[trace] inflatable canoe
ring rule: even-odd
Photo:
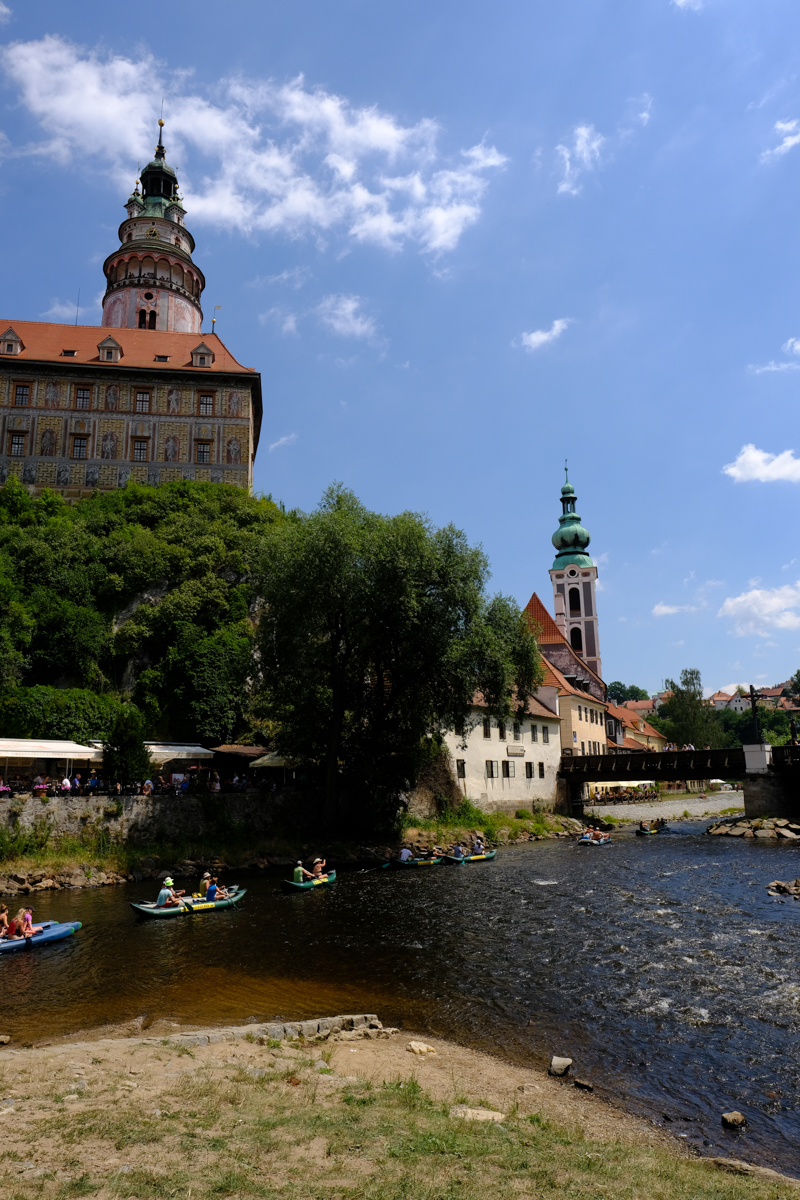
[[[442,862],[451,865],[456,865],[487,861],[491,861],[496,857],[497,850],[489,850],[481,854],[477,854],[465,855],[459,858],[449,855],[443,856]]]
[[[19,950],[31,950],[43,944],[58,941],[70,936],[83,925],[80,921],[66,922],[47,921],[39,923],[43,932],[24,939],[0,940],[0,954],[13,952]]]
[[[600,840],[589,838],[582,837],[577,840],[577,845],[581,845],[602,846],[611,844],[611,840],[608,836]]]
[[[235,885],[232,889],[231,895],[226,898],[210,902],[200,899],[183,897],[180,906],[158,907],[155,902],[131,902],[131,907],[143,916],[151,918],[169,918],[181,915],[204,912],[216,909],[223,909],[233,907],[246,894],[246,890]]]
[[[408,868],[425,867],[442,864],[442,857],[436,857],[434,858],[428,858],[410,859],[403,861],[396,859],[391,861],[392,868]]]
[[[660,831],[656,829],[650,829],[646,830],[636,829],[635,832],[637,836],[652,836],[657,835]]]
[[[317,879],[311,880],[306,880],[301,883],[297,883],[292,880],[281,880],[281,889],[287,893],[292,893],[298,891],[307,891],[324,886],[329,885],[336,881],[336,871],[332,870]]]

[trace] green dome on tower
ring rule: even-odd
[[[592,567],[592,561],[586,552],[591,539],[589,533],[581,524],[579,515],[575,512],[576,494],[567,477],[564,485],[561,489],[562,514],[559,520],[559,527],[552,537],[552,542],[557,552],[552,569],[559,569],[571,564],[583,567]]]

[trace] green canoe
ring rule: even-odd
[[[390,861],[393,868],[411,868],[431,866],[440,864],[442,861],[442,857],[434,857],[436,858],[412,859],[404,861],[398,859]]]
[[[177,906],[160,907],[154,902],[131,903],[131,907],[143,916],[151,918],[169,918],[184,914],[198,913],[216,909],[223,909],[233,907],[246,894],[246,889],[236,886],[229,897],[209,902],[204,900],[184,897],[181,904]]]
[[[452,865],[460,865],[470,863],[486,861],[491,861],[496,857],[497,850],[489,850],[482,854],[478,855],[465,855],[459,858],[449,855],[445,855],[442,860],[445,864]]]
[[[336,881],[336,870],[331,870],[326,874],[315,880],[307,880],[298,884],[292,880],[281,880],[281,887],[284,892],[289,893],[297,891],[307,891],[331,884]]]

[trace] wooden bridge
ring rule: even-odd
[[[621,785],[638,780],[657,780],[670,781],[724,779],[743,779],[745,775],[745,756],[742,748],[652,752],[634,752],[617,754],[582,756],[561,756],[559,774],[574,784],[597,782],[617,783]],[[800,747],[781,748],[800,751]]]

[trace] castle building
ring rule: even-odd
[[[250,489],[262,417],[261,375],[238,362],[216,334],[202,334],[201,296],[206,280],[192,259],[195,243],[187,228],[175,172],[167,165],[161,129],[153,161],[148,163],[126,205],[127,217],[119,228],[120,245],[103,263],[106,280],[101,327],[0,319],[0,447],[0,484],[14,474],[36,494],[47,486],[71,498],[124,486],[130,480],[153,484],[183,479],[227,483]]]
[[[586,552],[591,536],[581,524],[581,520],[575,510],[576,498],[574,489],[567,479],[561,490],[562,514],[559,518],[559,528],[551,538],[557,552],[550,574],[554,595],[554,611],[556,624],[573,649],[595,676],[602,677],[596,598],[597,569]]]

